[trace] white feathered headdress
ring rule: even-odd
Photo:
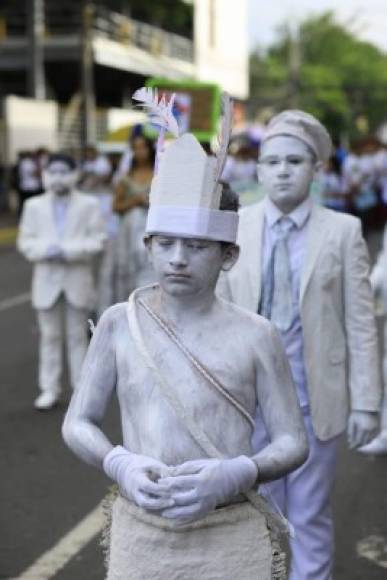
[[[222,105],[221,126],[218,139],[219,145],[216,156],[208,156],[195,136],[189,133],[178,137],[178,126],[172,112],[175,94],[167,102],[165,96],[159,98],[157,90],[143,88],[137,91],[132,97],[137,100],[148,110],[150,121],[160,127],[160,133],[158,141],[155,174],[151,187],[150,202],[146,230],[147,235],[160,234],[182,237],[201,238],[218,241],[235,242],[237,236],[238,216],[236,212],[220,210],[222,187],[220,181],[226,159],[232,124],[232,104],[229,95],[225,93],[222,96]],[[178,138],[166,148],[161,159],[158,154],[163,150],[164,134],[168,131]]]

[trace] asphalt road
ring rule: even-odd
[[[78,532],[77,539],[71,542],[71,557],[61,570],[53,574],[22,575],[42,554],[49,553],[48,562],[56,561],[50,550],[57,545],[56,557],[60,559],[68,548],[63,539],[105,496],[109,484],[105,477],[94,469],[84,465],[70,453],[61,440],[60,428],[70,389],[65,385],[62,405],[50,413],[40,413],[33,410],[32,403],[36,393],[38,335],[35,317],[25,295],[29,291],[30,268],[16,253],[12,247],[0,247],[0,396],[0,433],[2,444],[0,448],[1,499],[0,522],[0,578],[54,578],[60,580],[100,580],[104,579],[103,560],[98,535],[90,541],[82,540],[83,531]],[[339,473],[334,499],[334,509],[336,528],[336,565],[335,580],[387,580],[387,458],[366,458],[347,451],[343,440],[339,461]],[[113,440],[119,442],[118,414],[113,405],[106,420],[106,428]],[[77,540],[81,549],[73,548]]]

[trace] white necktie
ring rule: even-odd
[[[280,331],[284,332],[289,329],[293,321],[294,316],[292,290],[292,281],[289,255],[287,243],[289,236],[295,225],[291,218],[283,217],[273,227],[277,238],[272,253],[272,264],[271,269],[273,277],[272,296],[270,312],[270,319]]]

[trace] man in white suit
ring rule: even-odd
[[[272,320],[279,332],[291,366],[309,438],[310,456],[303,466],[278,483],[271,484],[271,494],[295,528],[295,537],[291,542],[291,580],[329,580],[332,576],[333,542],[333,528],[330,510],[330,497],[335,477],[337,437],[347,428],[349,445],[354,449],[370,441],[377,428],[381,394],[377,350],[377,339],[371,291],[368,276],[368,258],[359,220],[314,205],[310,198],[310,188],[316,172],[330,154],[331,142],[327,131],[314,117],[300,111],[285,111],[271,120],[263,139],[257,173],[267,195],[264,201],[242,210],[238,241],[241,251],[239,260],[223,281],[220,291],[226,298],[254,312],[258,312]],[[257,428],[254,438],[254,447],[264,446],[266,434]]]
[[[62,345],[65,334],[72,388],[76,386],[83,359],[88,345],[87,317],[94,304],[95,295],[92,271],[92,261],[95,255],[102,251],[106,234],[98,202],[91,197],[74,190],[77,177],[75,161],[69,156],[58,153],[51,156],[43,176],[46,193],[27,201],[23,210],[17,243],[18,249],[34,266],[32,289],[32,305],[36,308],[40,334],[39,371],[39,385],[41,393],[35,401],[35,408],[43,410],[52,408],[57,402],[61,393]]]

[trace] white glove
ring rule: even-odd
[[[46,253],[46,259],[53,260],[60,260],[64,258],[63,252],[60,246],[56,244],[51,244],[53,245],[48,246]]]
[[[121,494],[128,499],[144,509],[158,511],[173,506],[174,503],[167,488],[158,482],[160,478],[168,473],[168,467],[161,462],[146,456],[132,453],[121,446],[115,446],[105,457],[103,463],[103,468],[106,474],[118,484]]]
[[[159,483],[167,485],[171,493],[171,497],[175,503],[175,507],[166,509],[161,513],[164,517],[177,520],[182,523],[198,519],[213,510],[218,505],[225,504],[238,494],[248,491],[255,485],[258,475],[258,468],[252,460],[245,456],[240,456],[236,458],[220,460],[216,459],[206,459],[189,461],[174,469],[170,468],[171,476],[162,478]]]

